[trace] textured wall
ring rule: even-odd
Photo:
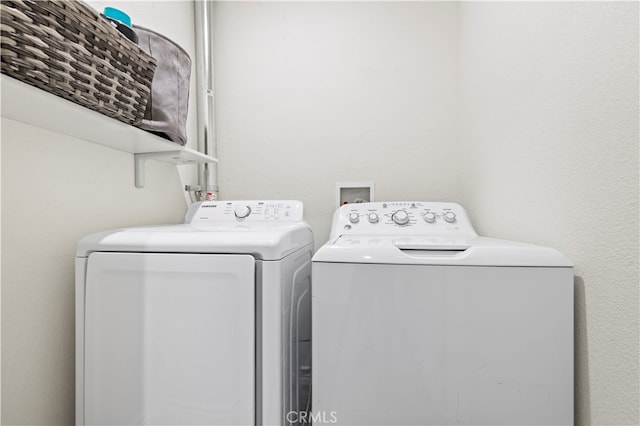
[[[638,424],[638,220],[638,94],[638,3],[501,3],[465,3],[461,8],[460,90],[461,120],[461,178],[464,190],[462,198],[481,234],[550,245],[564,252],[575,264],[576,306],[576,419],[578,424]]]
[[[221,196],[225,198],[292,198],[304,201],[308,220],[314,230],[317,245],[328,239],[331,214],[335,208],[335,184],[344,181],[375,181],[377,199],[453,199],[458,184],[454,167],[456,132],[457,9],[456,3],[315,2],[218,2],[215,9],[214,36],[217,134]]]

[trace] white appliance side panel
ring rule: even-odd
[[[278,262],[268,261],[262,262],[261,326],[262,334],[262,381],[261,385],[262,407],[262,424],[272,426],[290,425],[299,418],[299,412],[305,411],[310,402],[311,324],[311,264],[312,246],[310,245]]]
[[[255,297],[255,259],[247,255],[155,254],[131,253],[94,253],[89,256],[86,283],[85,334],[85,420],[87,424],[185,425],[194,424],[221,425],[254,425],[255,335],[254,309]]]
[[[339,264],[313,263],[313,413],[336,419],[343,425],[460,425],[573,424],[573,277],[571,268],[460,267]]]

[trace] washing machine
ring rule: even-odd
[[[303,220],[303,203],[296,201],[214,201],[194,204],[189,210],[184,224],[131,228],[93,234],[82,239],[77,246],[76,269],[76,423],[103,425],[286,425],[288,411],[303,411],[310,403],[311,308],[310,281],[313,240],[311,230]]]
[[[436,202],[376,202],[341,206],[335,213],[329,241],[314,254],[312,295],[313,377],[312,415],[317,421],[343,425],[573,425],[573,344],[573,272],[571,263],[564,255],[550,248],[480,237],[475,232],[464,209],[459,204]]]

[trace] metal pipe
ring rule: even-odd
[[[215,132],[213,58],[213,42],[211,30],[213,14],[213,3],[208,0],[195,0],[194,5],[196,63],[196,86],[197,120],[198,134],[197,132],[198,151],[217,158]],[[198,184],[194,186],[187,185],[184,189],[190,192],[193,201],[198,201],[206,199],[217,199],[218,192],[217,179],[217,167],[215,163],[203,163],[198,166]]]

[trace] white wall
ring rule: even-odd
[[[218,2],[215,7],[214,33],[217,138],[218,142],[220,195],[226,199],[291,198],[304,200],[308,221],[314,229],[317,246],[328,238],[331,213],[335,208],[335,183],[345,181],[375,181],[377,198],[452,200],[458,195],[457,173],[454,166],[456,150],[457,7],[456,3],[312,2]]]
[[[579,424],[638,424],[638,3],[427,3],[423,2],[257,3],[223,3],[216,4],[214,28],[217,132],[222,198],[297,198],[304,201],[318,245],[326,239],[335,202],[335,182],[346,180],[375,180],[378,199],[458,200],[466,205],[482,234],[554,246],[567,254],[576,264],[576,418]]]
[[[226,3],[215,5],[216,88],[221,194],[224,198],[297,198],[304,201],[319,244],[327,237],[337,181],[375,180],[378,199],[458,200],[466,205],[481,233],[553,246],[565,252],[576,264],[577,380],[577,420],[582,424],[638,424],[638,11],[635,3],[374,3]],[[73,420],[73,249],[77,239],[87,233],[116,226],[180,221],[184,208],[180,179],[174,167],[149,161],[146,189],[133,188],[132,156],[2,119],[2,424],[71,424]],[[163,31],[190,50],[192,3],[169,2],[120,2],[138,24]]]
[[[638,424],[638,281],[638,168],[638,93],[638,3],[561,3],[500,3],[464,3],[460,9],[460,56],[461,154],[465,155],[459,170],[464,190],[461,198],[482,234],[552,246],[564,252],[575,264],[576,306],[576,419],[578,424]]]
[[[74,424],[74,249],[77,240],[84,235],[104,229],[143,224],[174,223],[181,221],[185,212],[185,203],[180,176],[175,166],[151,161],[147,162],[145,189],[134,188],[133,155],[54,133],[3,118],[1,132],[2,168],[2,424]],[[134,2],[120,7],[129,10],[137,23],[166,33],[193,53],[193,4],[189,2],[155,2],[151,5]],[[188,135],[195,135],[195,116],[192,109]]]

